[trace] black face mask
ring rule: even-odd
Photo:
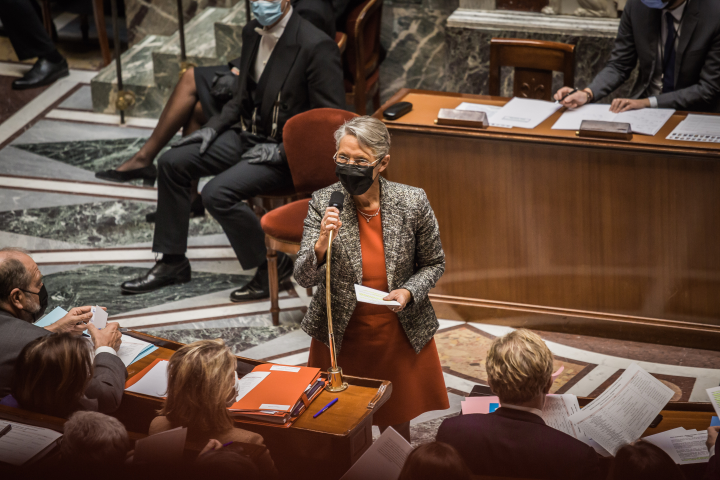
[[[345,189],[353,196],[361,195],[368,191],[374,181],[373,174],[374,170],[374,166],[362,167],[351,165],[346,165],[336,164],[336,175]]]
[[[47,291],[44,284],[43,284],[38,293],[27,290],[20,289],[24,292],[33,294],[38,295],[39,300],[40,308],[37,312],[32,314],[33,322],[35,322],[41,318],[44,314],[47,308],[49,300]]]

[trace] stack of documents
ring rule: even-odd
[[[496,127],[509,128],[515,127],[533,129],[562,107],[562,105],[553,102],[515,97],[502,107],[498,107],[464,102],[459,105],[455,110],[462,110],[481,111],[486,112],[490,126]]]
[[[588,104],[577,108],[565,111],[551,129],[564,130],[579,130],[583,120],[629,123],[633,133],[654,136],[660,129],[672,116],[675,111],[674,109],[647,108],[617,113],[610,112],[610,105],[604,104]]]
[[[665,138],[673,140],[713,143],[720,143],[720,116],[691,114],[688,114],[686,118],[675,127],[675,129]]]
[[[63,434],[49,429],[0,420],[0,431],[10,424],[12,429],[0,438],[0,462],[18,466],[35,462],[44,456],[54,448]]]
[[[292,414],[299,402],[307,401],[306,406],[321,393],[322,387],[314,390],[311,398],[307,398],[310,386],[316,383],[320,375],[320,369],[316,368],[292,366],[273,364],[263,364],[256,367],[238,382],[238,393],[235,403],[229,407],[232,416],[241,416],[259,422],[288,426],[292,424],[292,420],[297,417]]]
[[[707,431],[687,430],[681,427],[646,437],[643,439],[654,444],[666,452],[676,463],[681,465],[708,462],[710,456],[705,442],[707,441]]]

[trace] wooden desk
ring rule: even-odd
[[[396,121],[386,121],[392,137],[391,162],[386,174],[389,180],[424,188],[438,218],[447,264],[445,273],[430,296],[440,317],[535,328],[720,350],[720,145],[674,141],[664,139],[687,114],[678,111],[654,137],[635,135],[631,142],[577,138],[575,132],[550,129],[562,112],[557,112],[534,130],[491,128],[484,130],[434,125],[439,108],[455,108],[462,102],[503,105],[506,98],[402,89],[374,115],[381,119],[384,108],[400,100],[413,103],[413,111]]]
[[[339,478],[365,451],[372,444],[372,413],[388,400],[392,391],[391,382],[348,376],[344,377],[350,385],[346,391],[334,395],[324,390],[290,428],[283,428],[256,424],[239,419],[235,420],[236,427],[262,434],[280,473],[296,479]],[[125,391],[120,408],[114,415],[131,431],[147,432],[150,423],[163,403],[160,399]],[[137,332],[124,333],[158,345],[159,349],[128,367],[129,378],[135,375],[157,358],[169,359],[181,344]],[[268,363],[237,356],[240,368],[244,366],[251,370],[257,364]],[[311,416],[337,396],[341,400],[317,419]],[[368,405],[376,396],[384,384],[386,390],[378,397],[375,409],[369,409]]]

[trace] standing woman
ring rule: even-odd
[[[348,121],[335,132],[337,151],[335,157],[336,173],[341,182],[313,193],[305,223],[301,247],[294,271],[296,281],[303,287],[318,286],[302,325],[303,330],[313,337],[307,365],[325,370],[330,367],[326,306],[325,271],[329,232],[334,231],[331,266],[332,316],[339,365],[347,375],[390,380],[394,387],[389,401],[374,415],[374,423],[383,430],[390,425],[406,438],[410,439],[410,420],[427,411],[447,409],[449,404],[438,354],[433,337],[439,324],[427,294],[443,273],[445,263],[436,218],[423,190],[385,180],[380,175],[390,163],[390,139],[388,130],[381,121],[363,115]],[[384,300],[396,300],[401,306],[381,306],[356,302],[354,283],[391,293]],[[330,197],[334,191],[342,191],[345,196],[342,214],[335,208],[327,208]]]

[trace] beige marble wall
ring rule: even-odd
[[[178,29],[177,18],[177,0],[125,0],[125,4],[128,33],[128,39],[130,46],[134,45],[150,34],[161,35],[170,35]],[[183,0],[184,19],[186,23],[206,7],[230,7],[236,4],[239,0]]]

